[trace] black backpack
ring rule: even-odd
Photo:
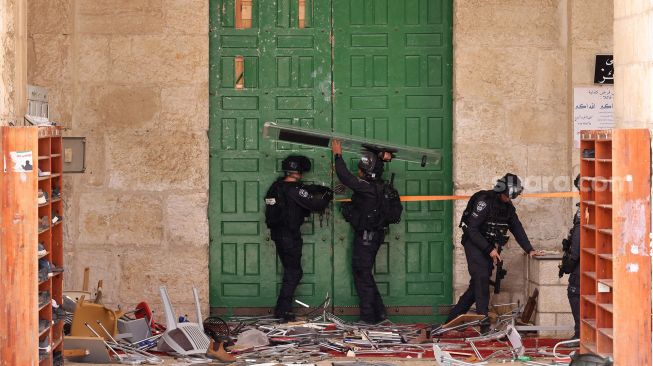
[[[400,222],[403,210],[403,206],[401,202],[399,193],[395,187],[393,186],[394,174],[389,182],[384,182],[382,186],[382,198],[380,208],[382,222],[382,226],[386,227],[391,224],[396,224]]]
[[[401,220],[401,215],[403,211],[403,206],[401,202],[399,193],[393,185],[394,174],[389,182],[376,182],[377,196],[381,197],[378,208],[370,212],[364,213],[359,212],[353,202],[346,202],[341,205],[341,209],[344,219],[357,229],[365,229],[370,230],[383,228],[393,224],[398,224]]]
[[[265,197],[265,221],[268,228],[272,229],[283,225],[285,221],[286,215],[284,214],[285,210],[285,195],[283,190],[283,186],[280,180],[276,180],[269,188]]]

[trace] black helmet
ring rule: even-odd
[[[310,171],[311,167],[311,162],[307,157],[300,155],[288,155],[282,162],[282,170],[286,172],[297,172],[302,173]]]
[[[580,190],[580,174],[578,174],[573,183],[576,188],[576,189]]]
[[[523,189],[519,177],[511,173],[507,173],[506,175],[498,180],[493,190],[498,193],[505,194],[512,199],[514,199],[522,193]]]
[[[360,160],[358,164],[358,168],[362,171],[365,177],[369,179],[379,179],[383,172],[383,162],[378,158],[377,154],[370,151],[363,151]]]

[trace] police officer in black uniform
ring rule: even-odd
[[[383,158],[389,160],[390,153],[365,151],[362,155],[358,165],[358,177],[352,175],[347,168],[342,156],[341,146],[339,140],[332,140],[332,150],[334,154],[336,174],[341,182],[353,191],[351,208],[355,217],[354,222],[350,221],[355,231],[354,236],[352,259],[352,267],[354,282],[360,303],[360,318],[362,322],[373,324],[387,319],[387,313],[372,272],[377,253],[385,238],[385,227],[378,225],[380,200],[378,184],[383,182],[382,177],[384,167]]]
[[[488,315],[490,280],[494,265],[501,260],[498,248],[489,241],[496,233],[497,228],[507,227],[513,235],[522,249],[532,257],[536,254],[520,222],[511,200],[517,197],[523,190],[520,180],[516,175],[508,173],[502,178],[498,180],[493,190],[479,191],[471,197],[459,226],[463,228],[462,244],[464,248],[471,280],[468,288],[450,312],[447,319],[448,322],[467,312],[475,302],[477,314]]]
[[[275,244],[277,253],[284,268],[282,284],[275,309],[275,316],[286,321],[293,321],[295,317],[292,307],[294,293],[303,275],[301,265],[302,247],[303,243],[300,228],[306,218],[310,213],[324,210],[333,198],[333,192],[327,187],[316,185],[307,185],[301,182],[304,173],[311,170],[311,162],[307,157],[298,155],[290,155],[283,160],[282,169],[286,174],[282,177],[278,178],[270,187],[266,196],[266,223],[271,232],[271,237]]]
[[[569,279],[567,291],[568,298],[575,324],[574,329],[574,334],[571,339],[580,339],[580,246],[580,208],[578,207],[573,218],[573,226],[570,231],[568,237],[562,242],[564,254],[558,277],[562,277],[564,273],[569,274]],[[578,175],[574,182],[575,187],[580,190],[580,175]],[[577,206],[581,205],[577,202]]]

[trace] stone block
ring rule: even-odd
[[[82,33],[105,34],[148,34],[161,33],[163,30],[163,5],[162,0],[113,0],[109,2],[93,0],[78,0],[76,6],[76,14],[75,19],[77,32]]]
[[[189,86],[173,87],[164,87],[161,91],[161,112],[160,119],[161,125],[165,126],[171,129],[190,131],[204,131],[208,130],[208,118],[209,114],[208,99],[208,87],[206,83]]]
[[[28,60],[28,79],[30,83],[43,86],[52,86],[67,83],[72,83],[72,76],[71,71],[72,57],[71,36],[59,34],[54,35],[46,34],[33,34],[28,41],[29,45]]]
[[[645,63],[653,61],[653,47],[649,46],[653,43],[653,11],[646,14],[641,14],[633,19],[634,23],[635,33],[630,35],[634,48],[634,61],[642,63]]]
[[[554,104],[565,105],[567,95],[566,74],[565,70],[566,64],[566,60],[565,49],[561,48],[556,48],[552,49],[543,49],[538,51],[538,60],[536,77],[537,79],[537,97],[538,101],[548,101]]]
[[[553,103],[540,104],[536,104],[529,102],[516,101],[508,104],[506,113],[507,129],[514,140],[526,145],[539,144],[566,143],[568,136],[567,112],[565,106]],[[559,164],[564,166],[564,163]]]
[[[109,45],[110,39],[108,36],[83,34],[78,36],[77,69],[77,77],[80,82],[105,82],[109,81],[109,77],[111,60],[109,54]]]
[[[111,242],[105,246],[99,246],[96,248],[86,248],[75,250],[72,255],[71,262],[72,266],[67,267],[67,270],[70,274],[70,282],[65,282],[67,290],[81,290],[84,276],[84,268],[90,267],[89,285],[90,289],[94,294],[97,289],[98,280],[103,280],[102,295],[104,304],[120,304],[119,300],[121,281],[121,266],[119,257],[121,250],[129,250],[129,247],[120,247],[116,248]]]
[[[538,312],[565,312],[569,311],[569,305],[567,299],[567,291],[566,286],[562,285],[558,286],[550,286],[540,285],[539,290],[538,303],[537,308]]]
[[[120,36],[112,38],[110,49],[112,60],[112,66],[110,76],[114,82],[127,84],[142,83],[166,83],[175,85],[197,83],[208,83],[208,35],[200,36]]]
[[[161,95],[160,88],[153,86],[98,85],[90,84],[83,84],[77,99],[74,127],[92,132],[100,129],[104,131],[145,130],[156,128],[161,107]]]
[[[94,132],[82,134],[86,137],[86,170],[81,179],[82,184],[88,187],[100,187],[104,186],[106,177],[106,165],[105,136],[103,133]]]
[[[613,0],[573,0],[571,4],[572,17],[570,30],[573,44],[580,46],[604,48],[612,45],[613,37],[612,29],[613,23]]]
[[[528,0],[524,1],[513,0],[505,1],[467,0],[454,3],[454,8],[455,45],[470,46],[484,45],[509,47],[538,45],[551,47],[559,44],[562,33],[560,28],[564,20],[559,9],[559,1]]]
[[[455,141],[476,142],[501,141],[505,136],[507,131],[505,129],[505,112],[502,104],[486,104],[477,102],[467,101],[463,99],[455,102],[455,110],[456,122],[454,126]]]
[[[556,313],[556,325],[563,326],[570,326],[572,329],[569,331],[560,331],[556,332],[556,336],[563,338],[569,338],[573,336],[574,330],[573,332],[574,322],[573,316],[571,313],[570,309],[567,309],[570,311],[565,313]]]
[[[108,136],[107,148],[109,171],[109,187],[117,189],[160,191],[165,190],[208,190],[208,139],[206,134],[199,134],[174,131],[168,132],[159,131],[150,133],[125,131]]]
[[[209,15],[208,2],[204,1],[171,0],[163,0],[165,32],[179,34],[194,34],[201,35],[208,34],[209,20]]]
[[[165,214],[166,225],[165,226],[167,240],[170,246],[176,246],[183,247],[189,245],[204,247],[208,247],[209,240],[207,211],[208,207],[208,197],[207,193],[196,193],[194,194],[187,194],[171,195],[166,199]]]
[[[152,304],[160,304],[159,286],[166,285],[173,304],[184,303],[189,304],[193,303],[192,286],[198,287],[201,299],[208,299],[208,247],[171,247],[164,250],[158,250],[154,253],[144,250],[134,251],[127,251],[121,254],[122,280],[120,290],[120,302],[134,304],[144,300]]]
[[[501,103],[511,99],[524,99],[531,102],[537,98],[536,91],[536,72],[538,57],[537,48],[520,47],[502,48],[481,47],[467,48],[460,47],[454,55],[454,62],[456,66],[456,87],[454,91],[456,100],[459,101],[464,99],[473,101],[482,100],[487,103]],[[479,62],[479,60],[492,60],[492,62]]]
[[[569,178],[568,174],[569,170],[567,145],[563,143],[548,145],[529,145],[527,158],[528,164],[528,175],[534,183],[541,187],[545,192],[558,191],[562,191],[568,187]]]
[[[558,275],[558,266],[561,260],[530,259],[530,271],[529,280],[539,285],[557,285],[566,287],[568,281],[567,277],[559,278]]]
[[[650,85],[653,85],[653,70],[646,64],[633,64],[624,66],[621,70],[623,73],[621,77],[625,86],[622,90],[624,100],[622,114],[624,121],[629,122],[637,122],[638,125],[643,126],[648,121],[653,120],[653,103],[651,96]]]
[[[79,193],[79,205],[80,209],[79,224],[80,233],[77,243],[79,247],[92,247],[112,245],[134,245],[125,249],[131,251],[148,252],[140,249],[144,246],[160,246],[163,239],[163,208],[160,199],[150,194],[144,194],[104,191]]]
[[[597,54],[610,54],[613,52],[611,48],[600,49],[594,48],[588,48],[574,47],[572,53],[573,85],[593,85],[594,76],[595,58]]]
[[[28,6],[28,22],[27,26],[29,34],[73,34],[73,0],[31,0],[26,2]]]
[[[535,324],[541,326],[552,326],[556,325],[556,313],[549,313],[537,312]],[[555,336],[555,332],[551,331],[540,331],[538,335],[546,337],[551,337]]]
[[[73,85],[66,79],[65,83],[51,85],[47,85],[49,92],[48,96],[50,115],[50,119],[60,123],[67,128],[71,128],[73,116]]]
[[[540,276],[540,267],[538,264],[539,260],[535,259],[528,259],[528,277],[529,281],[537,287],[539,284],[538,280]]]
[[[536,200],[532,199],[521,199],[515,203],[517,213],[531,242],[536,249],[555,250],[559,250],[561,240],[566,236],[573,217],[573,213],[570,206],[572,200],[567,200],[559,199],[555,200],[547,199]],[[569,212],[568,216],[561,215],[560,212]],[[544,241],[548,244],[546,246],[542,245]]]
[[[479,187],[474,190],[485,189],[491,189],[495,184],[497,179],[509,172],[522,176],[527,172],[527,160],[524,158],[527,154],[527,147],[523,145],[511,145],[501,149],[497,149],[497,144],[489,142],[483,143],[473,143],[459,142],[454,144],[454,156],[456,157],[454,163],[454,183],[456,187],[465,186],[465,187],[472,186]],[[472,167],[468,162],[478,162]]]

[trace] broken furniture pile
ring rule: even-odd
[[[187,364],[210,363],[214,360],[233,365],[271,364],[312,364],[335,357],[394,357],[420,359],[435,359],[439,365],[484,365],[488,360],[518,362],[527,365],[543,365],[533,358],[545,358],[548,365],[569,365],[571,348],[559,353],[554,347],[558,340],[538,338],[522,338],[519,331],[518,319],[522,314],[519,304],[493,319],[493,323],[488,332],[481,334],[480,328],[487,325],[490,319],[483,316],[466,314],[440,326],[395,324],[387,320],[375,325],[348,322],[329,312],[329,297],[318,307],[309,310],[302,321],[283,323],[271,316],[257,317],[234,317],[226,318],[210,317],[202,321],[197,290],[193,289],[197,315],[197,323],[177,319],[164,286],[160,290],[164,306],[166,326],[155,323],[147,305],[140,304],[132,314],[135,318],[126,317],[125,313],[112,311],[99,304],[86,304],[82,298],[78,303],[72,322],[71,332],[73,336],[66,339],[65,346],[74,361],[101,363],[117,362],[124,364],[163,364],[162,354],[172,355]],[[75,336],[83,329],[85,337]]]

